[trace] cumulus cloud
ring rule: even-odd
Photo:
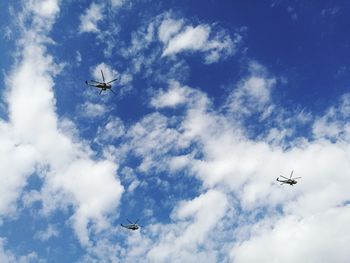
[[[206,247],[208,232],[212,230],[217,224],[217,223],[225,214],[228,204],[226,197],[220,192],[215,190],[211,190],[192,200],[181,203],[174,212],[173,216],[174,220],[183,220],[186,222],[178,223],[178,228],[173,228],[170,226],[168,231],[166,230],[162,233],[162,237],[158,240],[159,243],[150,250],[147,255],[149,262],[196,262],[215,262],[217,259],[212,251],[207,251],[208,248],[200,249],[201,246]],[[189,223],[184,220],[190,218],[194,219]]]
[[[59,9],[59,3],[55,0],[46,0],[42,1],[38,0],[31,0],[27,2],[27,6],[29,10],[31,10],[41,17],[49,18],[54,16],[58,13]]]
[[[182,27],[184,23],[184,21],[182,20],[177,20],[169,18],[168,18],[164,20],[163,20],[159,28],[158,33],[158,37],[161,42],[166,43],[176,34],[178,34]]]
[[[126,151],[130,151],[139,157],[142,157],[142,161],[138,168],[140,171],[145,172],[157,169],[164,169],[163,165],[166,160],[166,154],[170,151],[180,149],[185,146],[187,142],[185,140],[180,144],[175,144],[179,139],[180,134],[175,128],[171,128],[170,121],[164,116],[158,113],[154,113],[145,116],[142,120],[131,127],[126,135],[126,140],[125,145]]]
[[[86,32],[97,33],[100,31],[97,24],[103,19],[103,10],[104,6],[100,4],[97,4],[93,2],[85,12],[85,13],[80,16],[80,19],[79,32],[82,33]]]
[[[237,35],[233,38],[223,31],[215,29],[210,26],[205,24],[201,24],[197,26],[185,25],[184,20],[175,20],[171,18],[165,18],[161,23],[159,27],[158,34],[159,39],[164,45],[164,49],[162,55],[163,57],[168,56],[172,56],[182,52],[195,52],[195,51],[204,53],[205,63],[210,64],[218,61],[222,58],[232,55],[236,51],[237,45],[240,41],[240,37]]]
[[[0,120],[0,142],[2,146],[0,150],[0,164],[2,168],[2,171],[0,175],[0,215],[9,215],[16,211],[16,201],[20,194],[22,188],[25,186],[27,177],[31,175],[34,171],[35,161],[37,157],[37,153],[34,147],[28,144],[20,144],[13,134],[10,125]]]
[[[156,108],[170,107],[174,107],[178,105],[180,105],[186,102],[187,98],[189,97],[189,93],[190,89],[187,88],[189,87],[181,87],[180,83],[175,81],[170,81],[169,84],[169,89],[165,91],[163,90],[158,91],[158,92],[157,96],[152,98],[151,103],[152,106]]]
[[[349,219],[350,215],[349,206],[342,208],[335,208],[327,210],[322,213],[318,213],[308,217],[288,216],[284,217],[278,221],[272,226],[260,224],[254,232],[253,236],[249,239],[235,245],[231,252],[231,257],[233,261],[238,263],[251,262],[284,262],[289,263],[308,260],[306,261],[311,263],[322,262],[345,262],[349,259],[350,253],[347,248],[347,244],[350,240],[350,235],[345,231],[343,227]]]
[[[190,21],[183,18],[177,18],[169,12],[165,12],[147,21],[147,23],[131,33],[131,39],[130,43],[124,43],[118,53],[120,53],[132,63],[134,73],[139,73],[142,69],[150,76],[158,65],[159,57],[172,57],[174,61],[175,56],[183,52],[192,53],[198,52],[202,55],[205,63],[210,64],[226,58],[234,54],[241,42],[241,37],[238,33],[230,34],[223,29],[214,25],[200,24],[194,27]],[[171,75],[173,79],[175,75],[172,71],[181,71],[179,76],[183,75],[184,67],[183,63],[176,65],[167,61],[161,60],[162,69],[166,68],[162,74]],[[182,61],[178,55],[176,59],[178,63]],[[169,70],[173,74],[168,74]]]
[[[231,246],[230,260],[241,262],[268,262],[272,260],[280,262],[295,262],[307,257],[312,262],[327,262],[336,259],[343,263],[348,256],[344,241],[350,237],[345,230],[341,233],[340,228],[332,225],[332,217],[338,217],[340,226],[347,220],[349,195],[347,190],[350,186],[348,178],[349,165],[347,161],[349,147],[342,135],[347,133],[343,128],[332,134],[331,140],[318,128],[317,139],[306,138],[302,140],[295,138],[298,142],[288,149],[263,138],[250,140],[240,119],[245,118],[256,112],[263,112],[266,105],[273,104],[271,95],[275,80],[259,67],[254,66],[250,76],[242,80],[241,84],[233,93],[237,103],[244,98],[241,112],[238,107],[235,112],[243,115],[235,121],[231,117],[230,112],[226,113],[215,110],[204,93],[189,87],[182,86],[178,83],[170,85],[169,89],[160,91],[151,99],[151,105],[160,110],[166,107],[175,107],[181,104],[186,106],[180,115],[179,122],[175,126],[178,133],[171,148],[164,148],[162,166],[178,172],[186,169],[201,182],[206,189],[224,189],[216,203],[225,202],[233,193],[237,202],[231,205],[241,212],[229,220],[217,219],[229,229],[233,221],[237,221],[232,233],[237,234],[236,240],[228,238],[223,249],[219,254],[228,260],[225,248]],[[193,246],[188,254],[185,249],[177,249],[177,242],[182,243],[183,237],[175,232],[179,226],[186,234],[186,225],[179,223],[168,227],[171,234],[160,233],[160,240],[171,240],[171,246],[165,242],[147,252],[151,262],[156,261],[161,262],[181,260],[191,262],[192,256],[199,252],[198,247]],[[348,100],[345,94],[337,105],[331,107],[324,117],[317,118],[308,116],[307,121],[313,118],[315,125],[324,118],[328,118],[325,126],[340,125],[348,115]],[[292,188],[282,187],[275,183],[276,177],[281,174],[286,176],[293,168],[296,175],[302,177],[298,185]],[[198,145],[184,155],[173,150],[180,145],[187,147],[194,143]],[[173,214],[173,222],[183,215],[185,219],[188,214],[177,211],[188,211],[175,208]],[[218,261],[217,255],[204,254],[203,260]],[[291,256],[286,256],[291,251],[283,246],[291,239],[296,241],[290,242],[294,252]],[[335,245],[326,250],[327,240],[335,240]],[[159,140],[157,147],[162,148],[164,140]],[[158,161],[148,159],[149,166]],[[324,240],[324,242],[315,242],[308,246],[312,240]],[[298,120],[303,113],[294,115]],[[199,223],[194,218],[192,224]],[[173,253],[177,255],[176,259],[172,257]]]
[[[92,153],[89,146],[72,138],[61,130],[60,121],[55,111],[55,100],[53,92],[54,81],[53,77],[59,72],[58,67],[46,50],[47,40],[45,36],[50,29],[46,24],[52,24],[55,14],[46,15],[48,11],[37,12],[37,10],[45,10],[49,7],[33,5],[30,1],[25,10],[27,15],[34,15],[35,26],[31,28],[30,25],[20,41],[23,45],[20,59],[9,75],[7,82],[8,90],[6,96],[9,112],[9,123],[2,123],[2,137],[8,151],[3,168],[9,173],[3,175],[1,181],[8,181],[7,186],[8,194],[2,204],[3,212],[7,211],[19,196],[28,176],[35,172],[40,174],[43,180],[43,186],[40,192],[40,200],[43,204],[43,210],[48,212],[52,209],[62,206],[73,206],[74,210],[71,219],[74,230],[82,244],[88,245],[90,239],[89,235],[100,231],[108,226],[108,216],[111,210],[117,208],[123,189],[116,175],[117,165],[109,161],[92,159]],[[36,167],[49,167],[38,171]],[[10,174],[12,180],[7,180]],[[16,190],[16,194],[9,192]],[[17,168],[6,168],[12,166]],[[13,155],[9,155],[9,150]],[[56,12],[60,11],[56,8]]]
[[[260,65],[255,62],[251,62],[249,66],[249,71],[250,73],[248,77],[241,81],[237,87],[233,89],[227,100],[226,105],[227,109],[234,115],[247,117],[253,114],[260,114],[263,119],[269,116],[269,115],[273,109],[273,106],[271,102],[271,97],[272,89],[276,83],[276,79],[268,76],[265,69]]]
[[[151,99],[151,106],[157,109],[166,108],[174,108],[180,105],[183,105],[191,107],[197,106],[199,108],[204,108],[210,105],[209,99],[202,93],[195,89],[193,89],[187,86],[183,86],[180,82],[173,80],[169,80],[168,84],[168,88],[163,90],[163,89],[158,90]]]
[[[103,115],[109,111],[105,105],[103,104],[94,103],[90,102],[85,102],[85,103],[79,106],[78,109],[79,114],[83,116],[84,117],[91,118],[95,118],[103,116]]]
[[[175,54],[180,52],[184,50],[199,50],[204,49],[205,45],[209,38],[210,28],[207,26],[200,25],[195,27],[188,26],[179,34],[170,39],[168,44],[166,48],[163,53],[164,56]]]
[[[20,55],[8,77],[6,96],[10,121],[0,120],[0,183],[0,214],[4,216],[17,211],[17,202],[22,195],[25,209],[35,202],[42,202],[41,217],[62,208],[70,217],[68,221],[86,251],[82,260],[86,262],[143,262],[302,262],[306,258],[311,262],[346,262],[350,256],[347,248],[349,241],[349,203],[350,197],[348,128],[349,106],[349,95],[345,95],[322,115],[316,117],[296,111],[289,115],[289,123],[298,120],[311,123],[312,137],[292,138],[288,149],[281,144],[282,138],[293,133],[296,127],[291,126],[286,129],[281,125],[268,130],[268,136],[249,137],[244,121],[255,115],[259,117],[259,124],[285,122],[275,111],[284,111],[273,102],[273,93],[278,81],[257,63],[251,63],[247,74],[229,92],[229,96],[223,105],[215,106],[208,94],[175,80],[168,81],[168,86],[154,92],[149,102],[150,113],[127,125],[118,117],[110,118],[97,129],[97,137],[112,158],[101,159],[74,131],[73,124],[59,118],[55,110],[56,103],[53,91],[55,75],[59,74],[60,68],[48,53],[47,46],[50,41],[46,36],[59,11],[58,2],[47,1],[47,8],[36,0],[27,5],[26,15],[34,16],[34,27],[28,26],[20,41]],[[146,45],[155,40],[156,34],[164,47],[163,56],[175,56],[182,52],[202,52],[207,63],[218,61],[226,51],[230,53],[231,37],[225,42],[226,35],[215,32],[210,25],[189,25],[187,21],[165,18],[159,25],[155,22],[134,38],[135,44],[124,52],[143,53],[137,40],[143,38]],[[124,190],[117,173],[120,164],[125,175],[132,172],[130,177],[124,176],[128,194],[135,193],[152,177],[167,195],[170,218],[160,222],[148,207],[143,211],[151,220],[140,232],[125,233],[112,226],[111,211],[117,211]],[[38,261],[36,254],[29,254],[22,259],[0,244],[0,261],[19,262]],[[277,175],[288,175],[293,168],[296,176],[302,177],[296,187],[281,186],[275,182]],[[102,63],[91,69],[93,77],[100,80],[100,68],[104,71],[107,80],[120,75],[111,66]],[[175,178],[182,184],[190,180],[198,182],[199,186],[186,197],[169,178]],[[38,174],[43,186],[26,194],[23,190],[32,174]],[[55,227],[49,225],[44,231],[39,231],[36,237],[44,241],[58,235]],[[93,109],[91,115],[95,112],[105,112],[96,103],[86,103],[84,107]],[[128,154],[138,161],[128,163],[133,168],[125,169]],[[178,202],[168,197],[169,189],[178,195]],[[106,144],[123,138],[120,145]],[[120,160],[117,165],[112,159]]]
[[[110,118],[107,123],[103,126],[98,128],[96,136],[96,140],[99,141],[112,141],[119,138],[125,134],[125,127],[123,122],[120,118],[116,117],[112,118]]]

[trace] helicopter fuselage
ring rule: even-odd
[[[111,85],[109,84],[104,83],[102,84],[93,85],[96,87],[104,90],[111,89]]]
[[[139,228],[139,226],[135,224],[125,225],[121,224],[122,227],[132,230],[138,230]]]
[[[283,180],[279,180],[279,178],[277,178],[276,181],[283,183],[285,183],[291,185],[297,184],[297,181],[293,179]]]

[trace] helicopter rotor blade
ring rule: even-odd
[[[116,91],[115,93],[111,88],[110,91],[116,95],[117,95]]]
[[[104,75],[102,70],[101,71],[102,77],[104,84],[105,82],[105,80]]]
[[[282,177],[288,180],[290,178],[285,177],[281,175],[279,176]]]
[[[128,218],[127,221],[131,224],[133,224]]]
[[[85,81],[85,84],[88,86],[93,86],[93,87],[95,86],[91,84],[87,81]]]
[[[86,84],[87,86],[96,87],[94,84],[91,84],[86,82]]]
[[[98,81],[92,80],[89,81],[100,84],[104,84],[103,83]]]
[[[295,179],[300,179],[302,177],[294,177],[296,178],[292,178]]]
[[[293,173],[293,169],[291,172],[290,178],[292,178]]]
[[[140,220],[138,219],[137,219],[134,224],[138,224],[136,223]]]
[[[114,79],[106,83],[107,84],[109,84],[119,79],[117,78],[115,79]]]
[[[99,93],[100,96],[103,90],[102,88]]]

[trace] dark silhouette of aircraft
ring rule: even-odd
[[[104,82],[100,82],[95,80],[85,81],[86,85],[98,88],[99,89],[100,89],[99,95],[103,92],[101,91],[106,91],[108,90],[116,94],[112,89],[112,87],[111,83],[117,80],[119,78],[114,79],[110,81],[106,82],[104,76],[103,72],[101,69],[101,73],[103,81]]]
[[[127,220],[130,224],[125,225],[121,224],[121,226],[130,230],[138,230],[141,226],[137,224],[137,223],[139,219],[134,222],[135,223],[131,222],[128,218]]]
[[[297,179],[301,178],[302,177],[298,177],[292,178],[293,173],[293,169],[292,171],[289,178],[285,177],[281,175],[279,176],[285,179],[280,180],[278,176],[276,180],[276,181],[281,182],[281,185],[286,184],[288,184],[292,186],[295,184],[297,184],[296,178]]]

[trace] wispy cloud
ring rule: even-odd
[[[41,263],[45,262],[45,260],[40,258],[35,252],[28,253],[27,255],[18,256],[12,251],[8,249],[6,249],[6,239],[0,238],[0,258],[1,262],[17,262],[24,263],[37,262]]]
[[[50,224],[46,229],[38,232],[36,234],[34,237],[42,241],[46,241],[51,238],[57,237],[59,236],[59,232],[57,228],[53,225]]]

